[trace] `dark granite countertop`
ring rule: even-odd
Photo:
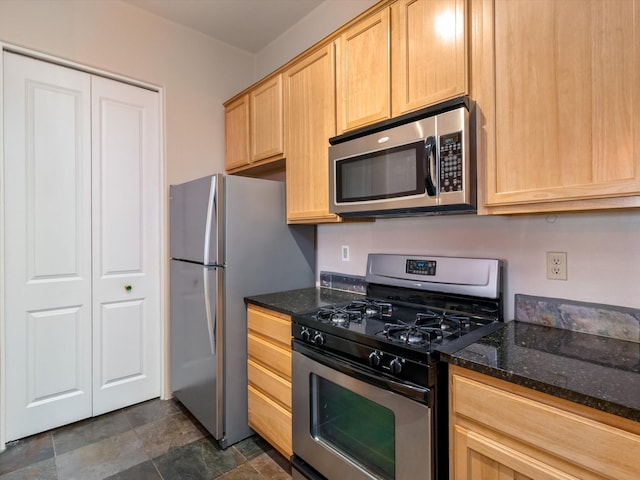
[[[307,288],[254,296],[246,297],[244,302],[256,305],[290,315],[312,311],[320,307],[338,303],[345,303],[355,299],[361,299],[364,295],[344,291],[320,287]]]
[[[513,321],[507,323],[503,328],[456,352],[440,355],[447,362],[542,392],[636,421],[640,422],[640,343],[621,340],[522,322]]]

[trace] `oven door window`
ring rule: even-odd
[[[425,143],[422,141],[336,161],[336,203],[369,201],[395,198],[416,195],[421,195],[425,193]]]
[[[337,451],[365,470],[376,474],[379,478],[391,480],[395,478],[395,417],[391,410],[319,376],[312,375],[311,384],[312,392],[311,433],[316,440]]]

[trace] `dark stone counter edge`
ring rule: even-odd
[[[626,418],[640,423],[640,410],[604,400],[584,394],[545,383],[504,370],[495,368],[458,357],[453,353],[441,353],[440,358],[445,362],[474,371],[549,395],[567,400],[614,415]]]
[[[362,298],[364,294],[322,287],[309,287],[300,289],[245,297],[245,303],[258,306],[288,315],[302,314],[314,311],[323,306],[338,303],[347,303],[355,299]]]
[[[260,301],[250,297],[245,298],[245,303],[248,305],[253,305],[261,307],[281,313],[287,315],[292,315],[296,313],[287,308],[277,305],[279,304],[274,304]]]

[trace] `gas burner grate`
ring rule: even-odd
[[[395,343],[398,343],[414,347],[430,347],[432,340],[438,340],[438,336],[436,332],[425,329],[418,326],[413,326],[402,323],[387,323],[381,333],[386,339]]]
[[[373,318],[389,317],[393,314],[393,307],[391,303],[372,299],[366,299],[364,300],[354,300],[344,308],[348,310],[359,311],[365,318],[375,317]]]
[[[347,328],[351,322],[357,323],[361,322],[363,317],[361,313],[352,309],[333,307],[325,307],[327,308],[322,308],[316,313],[315,318],[319,321],[332,325]]]
[[[319,321],[334,326],[348,328],[351,323],[360,323],[367,318],[373,318],[380,319],[384,317],[390,317],[393,311],[392,303],[366,299],[367,300],[355,300],[345,306],[324,307],[319,309],[313,317]]]
[[[381,334],[387,339],[394,342],[416,347],[425,347],[430,348],[432,342],[440,342],[447,337],[454,337],[459,336],[469,331],[473,322],[470,317],[464,315],[434,311],[427,310],[416,314],[415,322],[411,324],[400,321],[385,324],[384,328]]]

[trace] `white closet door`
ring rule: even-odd
[[[160,392],[160,239],[159,217],[160,207],[159,102],[158,93],[99,77],[92,77],[93,160],[93,349],[94,415],[159,396]]]
[[[88,417],[91,413],[91,241],[90,75],[14,54],[4,53],[4,120],[5,284],[6,382],[6,440],[12,440]]]

